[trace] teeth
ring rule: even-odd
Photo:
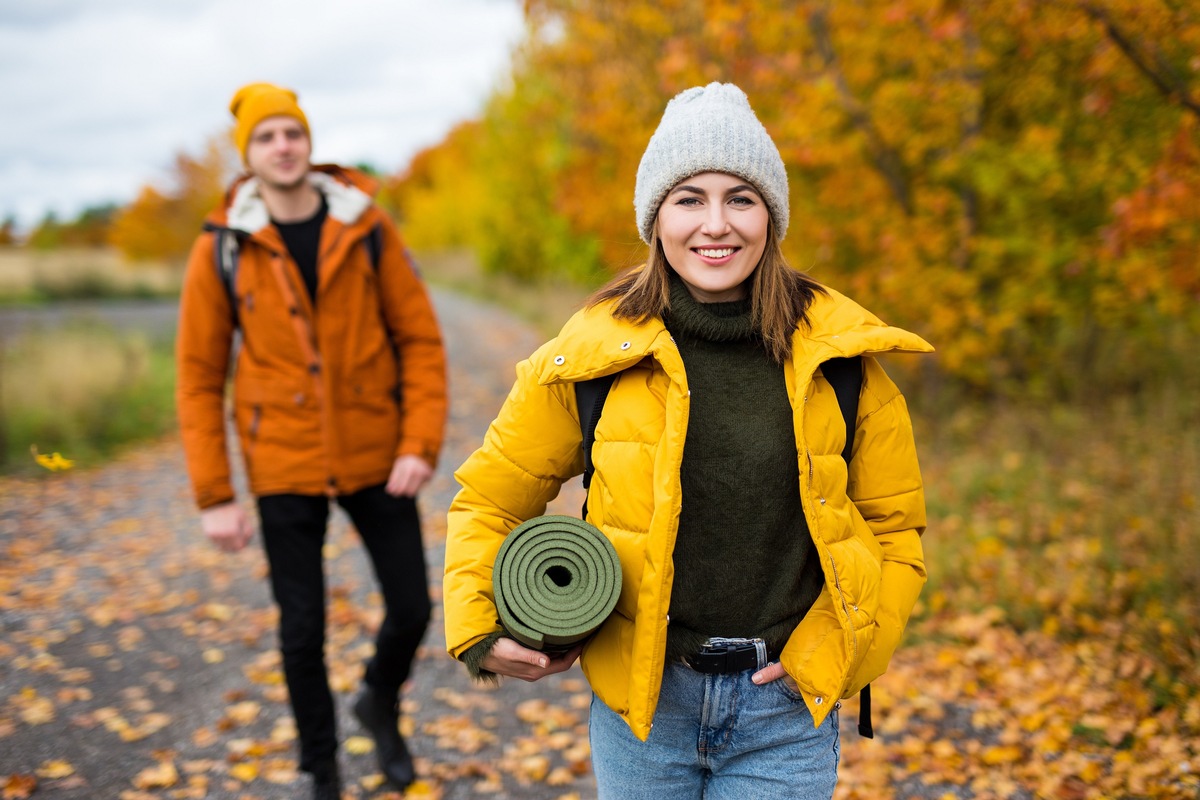
[[[699,249],[698,247],[697,252],[701,255],[710,258],[723,258],[729,256],[734,252],[734,248],[706,249]]]

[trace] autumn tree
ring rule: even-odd
[[[785,251],[793,264],[846,291],[890,320],[917,329],[937,344],[942,368],[982,390],[1058,391],[1105,367],[1111,381],[1145,368],[1127,354],[1114,360],[1113,343],[1167,325],[1199,326],[1196,248],[1200,189],[1191,160],[1196,144],[1200,19],[1192,5],[1136,0],[864,0],[766,0],[752,4],[715,0],[609,3],[598,0],[526,0],[529,33],[514,62],[511,86],[498,91],[470,141],[453,145],[471,157],[446,162],[444,180],[422,189],[427,199],[455,183],[454,170],[473,172],[493,224],[479,228],[473,245],[492,267],[530,275],[564,271],[563,253],[575,258],[572,273],[587,274],[579,259],[594,259],[599,269],[620,269],[642,254],[632,223],[631,199],[636,165],[668,97],[689,86],[719,80],[739,83],[779,146],[791,178],[792,221]]]
[[[14,215],[9,215],[0,222],[0,246],[11,246],[17,244],[16,229],[16,219]]]
[[[151,185],[144,186],[135,200],[119,213],[113,225],[111,242],[130,259],[180,259],[186,255],[199,232],[205,215],[220,202],[237,164],[229,136],[211,137],[199,157],[183,153],[177,154],[169,174],[168,188],[161,189]]]

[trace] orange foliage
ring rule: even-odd
[[[1195,299],[1196,173],[1191,161],[1200,111],[1200,14],[1188,4],[1146,4],[1137,0],[989,0],[968,4],[939,0],[767,0],[752,4],[723,0],[667,0],[613,4],[595,0],[526,0],[529,33],[514,63],[512,86],[497,93],[480,124],[446,144],[445,174],[421,190],[427,202],[470,176],[485,220],[469,240],[492,268],[528,275],[570,272],[582,276],[621,269],[645,255],[633,226],[631,200],[637,163],[669,97],[686,87],[722,79],[745,88],[790,169],[793,217],[785,250],[793,263],[856,297],[889,320],[917,329],[937,345],[943,369],[982,389],[1052,390],[1051,376],[1067,363],[1094,369],[1106,351],[1096,342],[1119,335],[1118,325],[1152,329],[1162,318],[1200,325]],[[411,229],[436,226],[431,209],[452,207],[443,199],[406,215]]]
[[[145,186],[133,203],[121,210],[112,226],[111,242],[128,257],[135,259],[180,259],[186,255],[200,231],[205,215],[220,202],[232,174],[233,156],[232,145],[227,137],[214,137],[208,141],[203,153],[197,158],[182,152],[176,155],[171,175],[172,190],[164,192],[150,185]]]

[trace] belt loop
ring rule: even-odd
[[[755,638],[754,642],[756,650],[758,662],[757,669],[760,670],[769,664],[769,659],[766,642],[761,638]]]

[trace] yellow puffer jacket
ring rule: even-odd
[[[689,385],[677,347],[659,319],[637,324],[614,319],[604,305],[577,313],[554,338],[518,366],[515,385],[480,448],[455,473],[462,487],[450,509],[443,598],[448,651],[456,657],[500,627],[493,600],[491,567],[505,535],[523,520],[542,514],[564,481],[582,472],[581,435],[572,382],[619,371],[597,428],[593,456],[595,472],[589,495],[589,521],[601,528],[617,548],[624,579],[615,611],[585,647],[580,663],[595,693],[643,739],[648,736],[661,685],[673,573],[672,554],[680,511],[680,469],[689,415]],[[905,400],[872,355],[887,352],[930,352],[932,347],[916,335],[886,324],[832,289],[810,308],[811,329],[795,333],[792,359],[784,369],[792,403],[803,508],[825,572],[826,588],[788,640],[780,661],[799,686],[818,726],[839,698],[849,697],[885,671],[926,578],[920,537],[925,527],[924,494]],[[866,355],[849,481],[842,457],[846,428],[834,392],[818,368],[830,357]]]

